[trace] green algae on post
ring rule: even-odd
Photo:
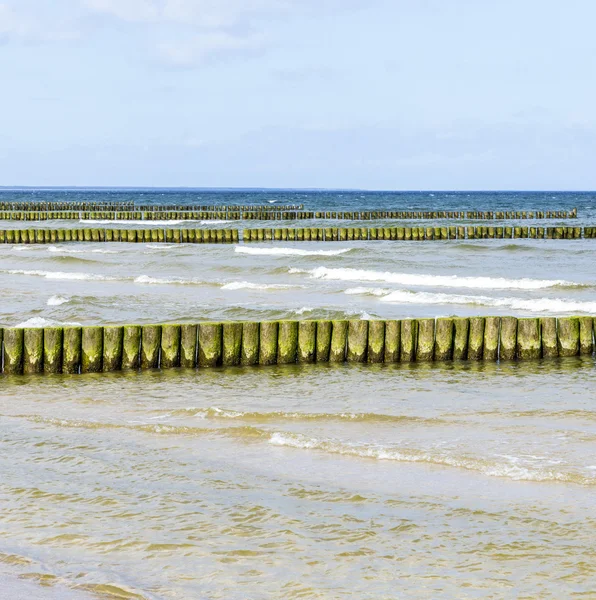
[[[278,343],[277,364],[292,364],[296,362],[298,349],[298,321],[280,321],[278,327]]]
[[[260,323],[259,355],[259,365],[269,365],[276,364],[277,360],[278,340],[278,323],[274,321],[268,321]]]
[[[453,321],[454,330],[453,353],[453,360],[467,360],[468,356],[468,344],[470,320],[467,318],[455,318]]]
[[[4,330],[3,342],[4,354],[4,372],[8,374],[21,374],[23,371],[24,345],[24,331],[20,328],[8,328]]]
[[[23,369],[24,373],[39,373],[43,372],[43,329],[29,328],[25,328],[24,333],[23,346],[24,344],[23,361]]]
[[[400,321],[396,320],[389,320],[385,322],[384,363],[397,363],[400,359],[400,352],[401,328]]]
[[[500,353],[499,358],[502,360],[514,360],[516,356],[517,340],[517,318],[513,317],[502,317],[501,320],[500,345]]]
[[[222,336],[223,328],[221,323],[201,323],[198,327],[198,367],[204,368],[207,367],[215,367],[221,365],[222,355]]]
[[[580,328],[579,319],[576,317],[563,317],[558,319],[558,344],[559,356],[565,357],[578,355],[580,347]]]
[[[317,322],[312,320],[305,320],[298,323],[297,344],[297,359],[298,363],[314,363],[316,359],[317,349]]]
[[[443,361],[452,360],[453,356],[454,334],[454,322],[453,318],[438,318],[436,322],[435,333],[434,360]]]
[[[180,366],[184,368],[195,368],[197,363],[197,344],[198,326],[193,324],[183,324],[181,328],[180,355]]]
[[[497,361],[499,358],[499,347],[500,325],[501,320],[500,317],[489,316],[485,318],[484,338],[483,345],[483,360],[488,361]]]
[[[44,372],[47,373],[57,374],[62,372],[63,340],[63,329],[60,327],[51,327],[49,328],[45,328],[43,337],[44,353],[43,361],[44,367]]]
[[[542,356],[546,358],[558,357],[557,319],[554,317],[544,317],[539,319],[541,331],[541,336]]]
[[[516,357],[523,360],[528,359],[536,359],[542,357],[542,350],[540,326],[540,320],[537,318],[518,318],[517,335],[517,342]]]
[[[122,326],[107,326],[104,328],[103,349],[103,372],[119,371],[122,369],[123,347],[124,332]]]
[[[141,365],[141,348],[142,328],[138,325],[125,325],[123,328],[123,339],[122,362],[122,370],[138,370]]]
[[[384,363],[385,346],[385,336],[386,326],[385,321],[379,320],[374,320],[369,322],[368,327],[368,344],[367,361],[370,363]]]
[[[153,369],[159,367],[159,362],[161,339],[161,331],[162,329],[160,325],[142,325],[141,350],[141,367],[144,369]]]
[[[433,360],[435,340],[435,320],[431,318],[418,319],[418,339],[416,356],[416,360],[422,362],[428,362]]]
[[[160,368],[173,368],[181,366],[180,365],[181,326],[178,324],[167,324],[162,326],[161,339],[161,351]]]
[[[103,327],[91,326],[86,326],[82,328],[81,355],[81,371],[84,373],[96,373],[102,371],[103,353]]]
[[[242,342],[242,323],[236,322],[227,322],[222,324],[222,366],[236,366],[241,364]]]
[[[331,347],[332,327],[332,322],[327,320],[316,322],[316,362],[320,362],[324,363],[329,362],[330,351]]]
[[[411,319],[406,319],[401,321],[401,326],[400,339],[401,343],[400,354],[400,362],[412,362],[416,360],[418,321]]]
[[[332,325],[331,346],[329,356],[329,363],[344,363],[346,356],[347,337],[348,329],[348,321],[344,320],[333,320]]]
[[[469,322],[468,357],[468,360],[482,360],[483,358],[484,337],[485,321],[484,317],[470,317]]]

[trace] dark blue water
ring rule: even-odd
[[[496,211],[517,210],[569,210],[577,206],[580,218],[596,217],[596,192],[511,192],[471,191],[467,192],[427,191],[416,192],[320,190],[255,190],[171,189],[0,189],[0,201],[29,201],[33,202],[50,201],[134,201],[138,204],[163,204],[168,205],[195,204],[210,205],[241,204],[262,205],[279,204],[303,204],[305,209],[332,210],[360,210],[371,209],[392,210],[489,210]]]

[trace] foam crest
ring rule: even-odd
[[[99,274],[70,272],[60,272],[37,270],[27,270],[11,269],[11,270],[4,271],[9,274],[22,275],[37,276],[52,280],[77,281],[113,281],[118,279],[116,278]]]
[[[526,299],[511,297],[493,297],[478,295],[463,295],[439,293],[417,292],[400,290],[387,293],[380,301],[399,304],[438,305],[454,304],[459,305],[473,305],[500,308],[507,308],[522,311],[542,313],[561,313],[578,312],[592,314],[596,313],[596,302],[551,298]],[[349,292],[373,295],[378,295],[379,289],[354,288]]]
[[[170,284],[181,285],[202,285],[206,283],[202,281],[197,279],[169,278],[159,278],[146,275],[140,275],[134,279],[134,283],[141,284],[166,285],[172,285]]]
[[[257,247],[235,246],[235,252],[237,253],[250,255],[277,256],[338,256],[350,252],[353,248],[346,248],[330,250],[307,250],[296,248],[269,248]]]
[[[42,317],[33,317],[23,322],[14,326],[20,328],[41,328],[45,327],[66,326],[80,326],[81,324],[77,322],[59,322],[51,319],[47,319]]]
[[[281,290],[298,288],[303,287],[289,284],[274,284],[258,283],[243,281],[236,281],[227,283],[221,286],[221,290],[240,290],[244,289],[259,290]]]
[[[365,281],[427,287],[451,287],[475,289],[508,289],[531,290],[542,289],[554,287],[576,287],[580,284],[563,280],[514,279],[483,277],[450,276],[440,275],[385,272],[350,268],[338,268],[319,267],[309,270],[302,270],[294,268],[289,269],[289,274],[305,273],[316,279],[346,281]]]
[[[47,248],[48,251],[53,253],[74,254],[92,253],[105,254],[118,254],[118,251],[99,248],[94,248],[89,250],[73,248],[65,247],[58,247],[52,245]]]
[[[71,300],[67,297],[66,297],[58,295],[52,295],[47,301],[47,305],[50,306],[59,306],[63,304],[67,303]]]
[[[308,450],[316,450],[331,454],[338,454],[357,458],[401,462],[417,462],[475,471],[487,476],[527,481],[558,481],[590,486],[596,485],[596,476],[584,475],[579,473],[556,470],[549,466],[531,465],[524,465],[516,458],[495,456],[490,458],[481,458],[464,454],[456,455],[444,450],[431,450],[427,451],[411,448],[398,449],[379,445],[345,443],[337,440],[312,438],[298,433],[274,432],[269,439],[269,443],[273,445]]]

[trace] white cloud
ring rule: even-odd
[[[259,35],[239,36],[223,31],[214,31],[202,34],[198,34],[185,40],[164,42],[158,45],[158,52],[160,59],[175,67],[189,67],[227,57],[238,55],[246,56],[258,54],[264,50],[267,45],[267,40]]]
[[[40,43],[72,40],[78,37],[76,30],[64,26],[64,24],[51,19],[46,19],[44,15],[25,10],[18,12],[7,3],[0,3],[0,42],[17,41],[28,43]]]
[[[323,12],[351,9],[368,4],[366,0],[79,0],[93,13],[105,15],[123,21],[144,24],[149,27],[158,39],[157,50],[161,60],[177,67],[187,67],[224,57],[239,56],[251,56],[262,51],[274,41],[263,33],[270,30],[269,24],[271,20],[292,18],[297,15],[319,16]],[[176,26],[181,34],[173,36],[172,26]]]

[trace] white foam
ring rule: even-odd
[[[235,246],[235,252],[238,253],[252,255],[279,256],[336,256],[350,252],[353,248],[346,248],[330,250],[307,250],[295,248],[269,248],[257,247]]]
[[[299,309],[294,310],[294,313],[297,315],[302,315],[309,312],[312,312],[314,309],[310,307],[302,307]]]
[[[141,284],[147,284],[166,285],[170,284],[185,285],[200,285],[206,283],[202,281],[197,279],[169,278],[158,278],[146,275],[142,275],[134,278],[134,283]]]
[[[179,244],[174,244],[170,245],[164,244],[149,244],[145,246],[150,249],[160,249],[158,250],[166,249],[170,249],[182,246]]]
[[[531,290],[548,288],[558,286],[577,286],[578,284],[572,282],[561,280],[514,279],[483,277],[470,277],[423,274],[395,273],[349,268],[338,268],[319,267],[306,271],[294,268],[289,269],[289,273],[305,273],[317,279],[348,281],[363,281],[391,283],[414,286],[453,287],[476,289],[516,289]]]
[[[596,314],[596,302],[588,302],[555,298],[526,299],[511,297],[493,297],[477,295],[464,295],[421,292],[413,292],[402,290],[397,290],[389,293],[380,300],[384,302],[402,304],[443,305],[448,304],[485,306],[499,308],[508,308],[521,311],[558,313],[579,312],[591,314]],[[367,293],[366,288],[359,288],[360,293]],[[377,290],[372,289],[368,291],[376,296]]]
[[[221,289],[226,290],[235,290],[248,289],[259,290],[276,289],[280,290],[287,289],[293,289],[303,286],[298,286],[286,284],[263,284],[244,281],[235,281],[222,285]]]
[[[69,272],[58,272],[38,270],[20,270],[15,269],[6,271],[8,274],[18,274],[43,277],[52,280],[75,280],[98,281],[112,281],[117,279],[115,278],[98,274]]]
[[[90,253],[111,254],[116,254],[119,252],[115,250],[110,250],[99,248],[89,249],[85,249],[65,247],[50,246],[46,249],[50,252],[54,253],[77,254],[85,253],[92,252]]]
[[[52,295],[47,301],[47,305],[50,306],[59,306],[63,304],[67,303],[71,300],[70,299],[66,297],[57,295]]]
[[[79,326],[82,324],[75,322],[59,322],[41,317],[33,317],[21,323],[16,325],[15,327],[20,328],[37,328],[59,326]]]
[[[268,440],[271,445],[282,446],[299,449],[312,449],[334,454],[350,456],[358,458],[404,462],[419,462],[476,471],[488,476],[509,478],[515,480],[542,481],[575,481],[579,483],[592,485],[596,482],[596,478],[590,477],[579,477],[571,473],[556,471],[543,467],[521,466],[510,461],[496,463],[494,459],[478,458],[466,455],[456,456],[443,451],[426,451],[410,448],[397,449],[384,447],[380,445],[357,444],[347,444],[340,441],[312,438],[296,433],[274,432]]]
[[[231,223],[234,221],[226,220],[204,220],[200,221],[201,226],[202,225],[225,224]]]

